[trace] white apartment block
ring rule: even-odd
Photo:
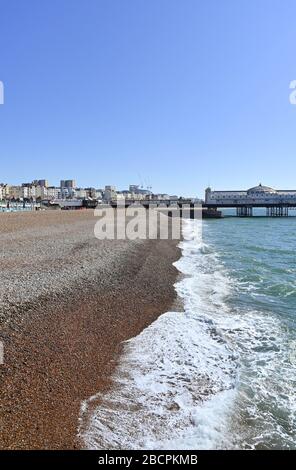
[[[80,188],[76,188],[74,192],[75,197],[79,199],[86,199],[84,198],[88,197],[88,193],[86,189]]]
[[[107,202],[117,198],[117,195],[115,186],[107,185],[106,187],[105,185],[104,198],[106,202],[107,200]]]
[[[47,199],[59,199],[61,191],[59,187],[49,186],[51,187],[47,187]]]
[[[8,195],[7,195],[9,199],[21,199],[22,197],[22,187],[20,186],[9,186],[8,189]]]

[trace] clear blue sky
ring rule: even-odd
[[[18,183],[46,177],[53,185],[63,178],[75,178],[80,186],[113,184],[122,189],[133,183],[151,184],[156,192],[168,192],[172,194],[201,195],[208,184],[217,189],[237,189],[249,187],[260,182],[282,188],[296,188],[296,107],[289,103],[289,83],[296,78],[296,0],[0,0],[0,79],[5,84],[5,104],[0,107],[0,181]]]

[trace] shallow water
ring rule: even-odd
[[[227,218],[223,220],[186,221],[183,231],[184,241],[180,243],[183,255],[175,265],[184,276],[175,286],[184,303],[184,312],[167,312],[135,338],[126,343],[124,353],[114,378],[114,388],[108,394],[95,396],[82,404],[80,433],[87,448],[207,449],[226,448],[296,448],[295,386],[296,382],[296,350],[295,317],[296,307],[295,218],[279,219],[256,218],[248,219]]]

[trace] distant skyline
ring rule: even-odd
[[[47,178],[31,178],[30,180],[22,181],[18,183],[12,183],[8,181],[0,181],[0,184],[4,184],[20,186],[23,184],[39,184],[44,185],[39,181],[46,181],[48,187],[60,187],[62,181],[66,181],[60,179],[54,182],[49,181]],[[79,182],[74,178],[70,178],[71,181],[74,181],[74,186],[72,187],[79,188],[87,188],[104,189],[109,184],[105,183],[100,186],[94,186],[89,184],[83,185],[79,184]],[[115,187],[116,191],[128,190],[130,186],[139,186],[139,189],[149,189],[152,187],[139,184],[128,183],[125,187],[119,187],[115,185],[110,185]],[[225,190],[248,190],[254,187],[252,186],[247,188],[246,187],[226,188],[222,188]],[[281,189],[285,190],[292,189],[296,191],[296,187],[290,188],[282,188],[273,186],[272,189],[280,190]],[[153,191],[153,187],[150,191],[157,193],[161,193],[166,194],[166,191]],[[266,185],[259,182],[258,186],[266,186]],[[216,190],[223,189],[221,188],[216,188],[212,187],[211,189]],[[203,194],[205,191],[208,187],[203,188]],[[181,192],[179,195],[180,196],[184,195]],[[169,194],[172,195],[172,193]]]
[[[205,187],[210,186],[215,189],[246,189],[260,183],[282,189],[296,189],[296,144],[295,140],[296,108],[290,101],[290,83],[296,79],[295,45],[296,41],[296,2],[292,0],[241,0],[184,0],[125,0],[55,0],[47,1],[29,0],[25,2],[0,0],[0,80],[4,85],[5,99],[0,108],[0,181],[16,184],[46,177],[51,185],[58,185],[60,179],[76,179],[78,186],[102,187],[109,183],[122,190],[132,184],[151,186],[154,192],[203,197]]]

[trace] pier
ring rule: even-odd
[[[146,209],[151,209],[156,208],[170,217],[179,216],[179,217],[195,219],[206,218],[222,218],[222,212],[216,207],[208,207],[200,201],[195,201],[192,199],[179,198],[178,200],[166,200],[162,199],[144,200],[131,199],[119,200],[110,200],[109,206],[116,208],[127,208],[133,206],[143,207]]]
[[[165,201],[126,200],[123,204],[116,201],[111,201],[109,205],[114,208],[124,207],[125,208],[138,205],[147,209],[156,207],[160,210],[167,211],[168,215],[171,216],[178,214],[181,218],[186,212],[186,217],[191,218],[218,218],[222,218],[223,216],[222,209],[235,209],[235,216],[242,218],[253,217],[255,208],[262,208],[266,210],[265,215],[268,217],[289,217],[289,210],[296,210],[296,204],[265,204],[267,203],[247,205],[236,203],[219,205],[203,203],[199,204],[188,201],[177,202]]]
[[[279,204],[275,205],[269,204],[270,205],[264,204],[260,204],[248,205],[248,206],[240,204],[229,204],[221,206],[209,204],[203,204],[203,208],[210,209],[214,211],[220,209],[236,209],[236,217],[252,217],[254,214],[254,209],[259,208],[265,209],[266,217],[289,217],[289,210],[296,210],[296,204],[286,205],[288,204]]]
[[[296,190],[276,190],[270,187],[260,184],[245,191],[212,191],[211,188],[207,188],[205,194],[205,202],[203,205],[204,208],[215,210],[222,209],[236,209],[236,217],[253,217],[255,208],[261,208],[265,209],[267,217],[289,217],[289,210],[296,210]]]
[[[165,199],[155,199],[151,198],[141,199],[113,199],[106,205],[115,208],[128,208],[132,206],[144,207],[145,209],[156,208],[171,217],[178,216],[188,218],[223,218],[223,209],[235,209],[235,216],[245,218],[254,216],[254,209],[263,208],[267,217],[289,217],[289,210],[296,210],[296,190],[277,190],[260,184],[248,190],[230,191],[213,191],[208,187],[205,192],[205,200],[203,201],[196,199],[185,198]]]

